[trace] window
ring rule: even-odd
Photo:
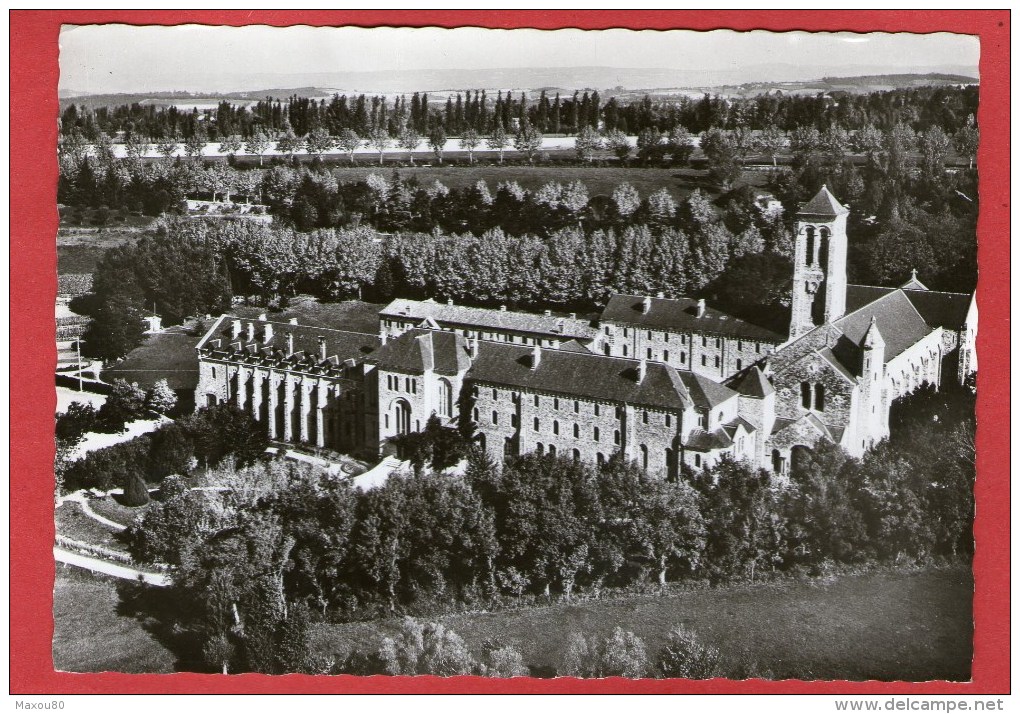
[[[418,380],[415,379],[411,380],[411,390],[412,394],[417,394],[417,381]]]
[[[619,406],[615,408],[615,415],[617,420],[621,419],[622,415],[622,410]]]
[[[820,384],[815,384],[815,395],[814,393],[815,410],[820,411],[824,411],[824,385]]]
[[[554,410],[559,410],[559,400],[558,398],[554,398]]]
[[[439,412],[440,416],[449,417],[453,415],[453,390],[449,381],[445,379],[439,379],[439,392],[438,396],[439,406]]]
[[[653,357],[653,350],[649,347],[646,351],[647,359],[652,361]]]
[[[802,407],[806,409],[810,409],[812,405],[812,388],[810,384],[806,382],[802,382],[800,386]]]
[[[806,238],[805,265],[811,265],[814,259],[815,245],[815,231],[814,227],[809,226],[806,229],[807,240]]]
[[[618,446],[621,442],[621,435],[619,430],[615,430],[617,431],[614,431],[614,443]]]
[[[597,442],[600,440],[600,432],[598,427],[594,427],[593,430],[593,440]]]
[[[686,363],[686,353],[682,352],[681,351],[680,357],[680,361],[681,365],[685,365]]]
[[[622,347],[622,356],[627,357],[628,355],[628,345],[624,344]]]
[[[697,419],[698,427],[704,429],[705,427],[705,420],[706,418],[704,413],[697,413]]]
[[[739,372],[742,368],[742,360],[738,359],[737,361],[736,359],[736,368]]]
[[[744,350],[743,349],[742,341],[738,340],[737,343],[737,347],[738,351]]]
[[[687,334],[681,334],[681,343],[682,345],[686,345],[687,344],[686,335]]]
[[[575,439],[580,438],[580,430],[579,425],[575,423],[573,426],[573,436]]]
[[[511,427],[516,428],[518,424],[517,418],[517,414],[511,414],[510,421],[510,423]]]
[[[721,358],[717,355],[714,359],[714,364],[716,368],[719,368],[721,363]]]
[[[708,365],[707,364],[707,356],[702,354],[701,359],[701,363],[703,367]]]
[[[479,413],[478,408],[474,408],[473,411],[473,421],[477,423],[479,419]]]
[[[669,343],[670,339],[670,333],[666,332],[668,333],[664,333],[664,338],[663,338],[666,343]]]
[[[600,452],[598,453],[597,454],[597,463],[600,467],[605,465],[605,455]]]
[[[540,456],[544,454],[544,447],[543,443],[539,442],[536,445],[536,451]]]
[[[575,448],[575,449],[572,450],[572,458],[574,462],[579,462],[580,460],[580,454],[579,450]]]
[[[603,348],[605,356],[611,356],[611,345],[609,344],[605,344]]]
[[[647,333],[647,338],[648,340],[652,340],[652,333],[653,332],[649,331]]]
[[[498,425],[498,412],[494,410],[492,413],[492,424],[494,425]]]
[[[664,349],[663,354],[663,362],[668,362],[669,360],[669,351]]]
[[[387,389],[393,390],[392,389],[392,379],[391,375],[387,375]]]
[[[595,403],[594,408],[594,415],[599,417],[600,413],[600,405]]]
[[[411,382],[410,378],[405,378],[405,389],[406,393],[411,391],[410,382]]]
[[[760,343],[756,343],[755,346],[755,351],[760,354],[761,350],[761,345]]]
[[[559,425],[558,421],[554,420],[553,423],[553,434],[555,435],[559,435]]]
[[[534,420],[533,424],[533,428],[536,432],[540,430],[540,422],[537,416]]]
[[[695,454],[694,458],[694,462],[696,467],[701,467],[701,458],[700,454]]]
[[[623,330],[623,337],[626,338],[628,337],[628,328],[624,327]]]
[[[213,379],[217,378],[216,377],[216,368],[214,365],[211,369],[211,374]]]
[[[642,420],[643,424],[648,424],[649,422],[649,415],[647,411],[643,411],[642,416]]]
[[[666,414],[664,419],[666,428],[671,426],[671,416],[670,414]]]
[[[579,401],[575,400],[573,404],[574,413],[579,413]]]
[[[557,451],[555,445],[550,444],[548,448],[549,448],[549,455],[555,457]]]
[[[495,402],[498,398],[498,393],[496,389],[493,389],[492,392],[492,398]]]
[[[702,337],[702,345],[703,347],[707,346],[707,337],[703,336]]]
[[[640,446],[641,460],[642,468],[647,470],[648,466],[648,449],[646,445],[642,444]]]
[[[539,407],[540,403],[540,399],[538,395],[534,395],[534,405],[535,407]]]
[[[716,338],[715,341],[715,347],[718,348],[721,346],[721,340],[720,338]]]

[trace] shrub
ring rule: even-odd
[[[65,413],[57,415],[56,420],[55,434],[57,439],[70,446],[76,445],[82,438],[84,434],[94,430],[98,419],[98,411],[90,404],[86,403],[72,402]]]
[[[118,379],[113,382],[110,396],[99,410],[97,424],[102,431],[109,433],[117,433],[123,430],[126,423],[142,417],[146,415],[145,403],[146,399],[145,392],[138,387],[137,383],[129,384],[124,380]]]
[[[569,640],[560,674],[585,678],[595,678],[617,676],[636,678],[644,676],[648,670],[648,660],[644,642],[632,633],[617,627],[610,636],[600,642],[596,636],[587,637],[577,633],[572,634]]]
[[[468,651],[464,642],[458,635],[438,623],[420,623],[412,618],[405,617],[400,626],[400,631],[396,637],[384,639],[377,656],[388,674],[397,675],[429,674],[439,676],[448,676],[469,674],[476,668],[476,664]]]
[[[512,643],[487,641],[483,646],[483,656],[482,671],[485,676],[500,678],[506,678],[522,676],[528,676],[529,672],[519,648]]]
[[[670,632],[666,643],[660,651],[655,664],[656,675],[666,678],[707,679],[720,676],[720,652],[715,648],[701,643],[695,634],[679,625]]]
[[[147,488],[145,483],[141,476],[135,474],[129,478],[124,491],[124,505],[131,507],[139,507],[147,504],[150,500]]]
[[[170,387],[166,379],[159,379],[146,394],[145,399],[145,406],[150,410],[159,414],[164,415],[170,412],[177,405],[177,396]]]

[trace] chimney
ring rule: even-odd
[[[469,342],[470,356],[472,360],[476,360],[478,358],[479,350],[479,342],[478,338],[472,338]]]
[[[273,329],[272,324],[268,323],[265,326],[263,334],[263,343],[268,344],[272,341],[273,337]]]
[[[288,321],[290,325],[298,325],[298,319],[295,317],[291,317]]]
[[[260,313],[257,319],[259,321],[267,321],[267,317],[266,313]]]
[[[696,317],[700,318],[704,317],[706,309],[706,304],[704,299],[699,299],[697,302],[697,310]]]
[[[541,361],[541,357],[542,351],[540,346],[536,344],[533,348],[532,353],[532,362],[531,369],[533,370],[537,369]]]
[[[247,324],[246,337],[246,342],[253,342],[255,339],[255,325],[252,321]]]
[[[645,296],[642,302],[642,314],[647,314],[650,312],[651,304],[651,297]]]
[[[560,342],[561,341],[553,339],[555,340],[551,340],[551,348],[554,349],[558,350],[560,347]]]
[[[576,320],[577,318],[577,317],[576,313],[571,312],[569,316],[571,320]]]
[[[551,310],[546,310],[545,309],[544,314],[546,317],[551,317]]]
[[[385,345],[387,343],[387,339],[388,335],[386,329],[382,327],[379,337],[381,345]]]
[[[288,357],[294,354],[294,338],[293,333],[289,332],[286,334],[287,346],[287,355]]]
[[[637,383],[639,384],[643,383],[647,370],[647,359],[642,358],[639,363],[638,368]]]
[[[664,292],[662,291],[658,291],[657,294],[657,298],[662,299],[664,298]]]
[[[327,352],[326,339],[321,336],[318,339],[319,353],[320,361],[325,361],[327,358]]]
[[[241,333],[242,329],[242,325],[241,320],[237,319],[232,320],[231,340],[237,340]]]
[[[500,311],[504,312],[508,309],[507,308],[505,304],[500,306]]]
[[[450,306],[454,305],[454,302],[452,298],[448,298],[447,303],[448,306]]]

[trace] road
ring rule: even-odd
[[[115,577],[120,579],[143,582],[150,585],[161,587],[169,585],[170,581],[165,575],[141,571],[131,567],[117,564],[84,555],[55,546],[53,550],[55,561]]]

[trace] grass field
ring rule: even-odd
[[[577,632],[608,634],[618,625],[644,639],[650,654],[657,652],[670,628],[680,623],[695,631],[702,640],[719,648],[725,660],[750,665],[774,678],[924,681],[932,679],[968,680],[972,648],[972,578],[969,570],[958,568],[914,573],[879,573],[812,582],[710,589],[673,596],[635,596],[609,601],[526,609],[521,611],[448,616],[442,622],[462,636],[476,655],[484,641],[498,636],[518,641],[532,673],[550,675],[562,659],[570,633]],[[319,626],[316,646],[324,653],[377,649],[382,637],[394,631],[395,621]]]
[[[84,672],[169,673],[175,671],[176,656],[143,627],[142,623],[133,617],[120,615],[121,599],[116,582],[111,579],[94,575],[73,567],[57,564],[54,592],[54,622],[53,651],[54,667],[59,671]]]
[[[112,549],[126,552],[126,546],[116,539],[115,534],[108,528],[94,519],[84,514],[77,503],[67,502],[60,505],[55,512],[56,529],[58,534],[79,541]]]
[[[89,507],[98,515],[125,526],[129,526],[147,510],[147,506],[133,507],[125,506],[118,502],[115,497],[109,495],[102,498],[89,498]]]
[[[131,216],[131,221],[134,225],[115,227],[84,228],[63,226],[58,230],[56,243],[57,248],[58,274],[92,273],[105,252],[111,248],[136,242],[146,234],[146,228],[154,219]]]

